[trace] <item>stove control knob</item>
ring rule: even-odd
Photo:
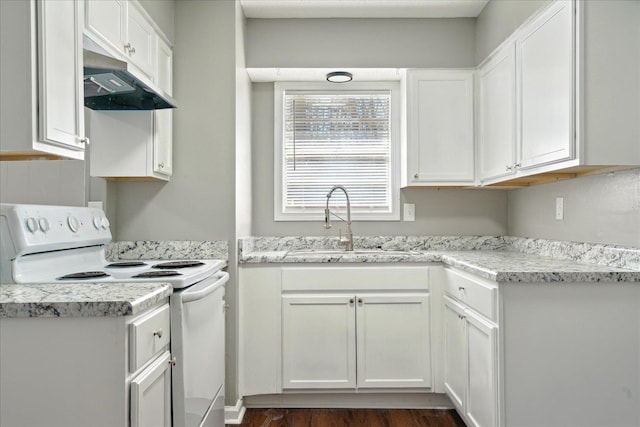
[[[40,218],[38,221],[41,232],[42,231],[45,233],[49,231],[51,227],[50,226],[50,222],[45,218]]]
[[[76,216],[70,215],[67,219],[67,223],[72,232],[74,232],[74,233],[78,231],[80,227],[80,222]]]
[[[108,229],[110,225],[110,224],[109,220],[105,217],[103,217],[102,220],[102,228],[104,229]]]
[[[102,225],[102,221],[100,217],[94,217],[93,220],[93,224],[95,228],[99,230],[100,229]]]
[[[29,217],[26,221],[26,225],[28,230],[32,233],[35,233],[38,229],[38,221],[33,217]]]

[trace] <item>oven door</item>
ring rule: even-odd
[[[177,361],[172,373],[173,426],[178,427],[224,427],[224,406],[214,405],[214,401],[220,402],[224,395],[225,320],[224,303],[225,285],[229,277],[226,272],[220,272],[192,286],[179,290],[175,290],[170,300],[171,312],[171,350]]]

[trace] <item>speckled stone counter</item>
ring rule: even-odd
[[[353,244],[358,248],[381,248],[380,252],[346,253],[300,252],[306,249],[337,248],[336,239],[307,237],[261,238],[241,239],[239,261],[245,264],[272,263],[443,263],[482,277],[499,282],[547,283],[554,282],[640,282],[640,249],[601,245],[595,245],[504,237],[465,236],[461,237],[417,236],[397,237],[362,237]],[[563,256],[554,257],[548,256],[555,251]],[[532,248],[537,248],[544,256],[533,252]],[[526,247],[528,251],[518,250]],[[398,253],[393,250],[408,252]]]
[[[172,260],[179,259],[219,259],[228,260],[229,248],[228,241],[119,241],[108,244],[105,249],[105,256],[110,260],[119,260],[162,259]]]
[[[6,284],[0,285],[0,318],[15,317],[90,317],[135,315],[155,305],[171,295],[172,289],[171,284],[161,283],[124,283],[62,283],[40,284]]]

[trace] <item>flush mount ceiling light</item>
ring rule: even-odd
[[[348,72],[344,71],[334,71],[336,72],[331,72],[326,75],[326,80],[330,82],[337,83],[343,83],[350,82],[353,78],[352,74]]]

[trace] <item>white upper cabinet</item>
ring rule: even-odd
[[[86,31],[112,50],[126,57],[127,61],[132,63],[153,81],[155,80],[156,62],[156,32],[143,13],[137,3],[125,0],[86,0],[85,21]]]
[[[474,98],[473,79],[473,71],[451,70],[408,70],[406,78],[406,134],[403,143],[403,161],[402,186],[423,186],[470,185],[474,183],[474,144],[473,103]]]
[[[12,41],[3,44],[0,50],[0,93],[1,113],[0,122],[0,158],[5,159],[44,157],[83,159],[86,140],[84,132],[82,66],[81,13],[82,3],[74,0],[62,0],[53,2],[38,1],[0,2],[1,36],[3,41]]]
[[[127,54],[125,49],[127,34],[126,28],[127,22],[126,20],[128,3],[127,0],[87,0],[85,3],[85,30],[89,33],[95,36],[114,50],[122,54]]]
[[[173,95],[173,51],[169,45],[160,37],[157,38],[157,77],[156,82],[157,86],[168,94]]]
[[[564,179],[595,172],[640,166],[640,86],[638,82],[640,63],[637,55],[619,53],[640,51],[640,35],[639,31],[640,9],[638,2],[583,1],[557,0],[549,4],[514,32],[478,69],[479,141],[478,178],[479,184],[527,185]]]
[[[132,63],[142,70],[148,76],[156,82],[156,61],[157,37],[154,29],[147,20],[140,10],[134,3],[130,3],[128,8],[127,23],[127,42],[125,45],[127,53]]]
[[[574,97],[573,82],[574,69],[573,52],[574,16],[572,3],[568,1],[559,1],[549,8],[528,25],[516,40],[517,72],[519,95],[520,141],[520,168],[524,169],[541,165],[573,158],[575,143],[574,137],[573,102]]]
[[[92,139],[90,171],[91,176],[119,179],[152,180],[168,180],[172,174],[173,108],[149,111],[127,111],[123,112],[91,111],[91,133]],[[171,96],[173,85],[173,50],[160,33],[156,33],[155,25],[141,9],[137,2],[118,0],[87,0],[87,10],[85,14],[87,31],[118,51],[130,63],[153,81],[163,91]]]
[[[491,59],[481,66],[478,72],[478,103],[479,107],[478,116],[478,134],[479,162],[478,173],[480,182],[488,179],[497,178],[514,174],[516,166],[516,94],[515,71],[515,46],[513,42],[501,48]]]

